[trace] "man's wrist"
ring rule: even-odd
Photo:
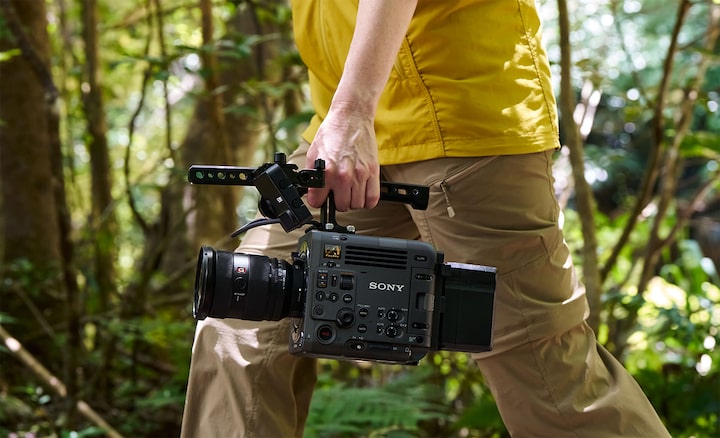
[[[345,98],[337,95],[332,100],[329,110],[333,112],[339,112],[347,115],[361,118],[374,119],[377,105],[374,99],[363,97],[354,96]]]

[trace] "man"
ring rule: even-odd
[[[318,208],[332,189],[341,224],[353,224],[363,234],[425,240],[444,253],[448,261],[497,266],[494,350],[473,356],[493,393],[506,426],[513,436],[654,437],[669,436],[641,390],[619,363],[597,343],[585,321],[588,309],[582,285],[577,281],[569,252],[558,224],[559,208],[553,193],[551,153],[560,145],[548,62],[540,40],[541,26],[533,0],[294,0],[292,4],[296,43],[308,68],[312,102],[317,113],[304,134],[305,141],[288,161],[310,168],[317,157],[326,160],[326,187],[308,191],[307,204]],[[216,436],[275,437],[301,436],[316,376],[314,360],[291,356],[287,351],[289,323],[207,319],[197,326],[183,428],[185,437]],[[285,259],[295,247],[299,233],[286,234],[279,226],[256,228],[246,234],[238,251]],[[430,186],[429,209],[417,212],[399,204],[379,203],[379,179]]]

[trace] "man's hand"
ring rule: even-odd
[[[321,125],[308,151],[306,163],[310,168],[318,157],[325,160],[325,184],[324,188],[308,189],[308,203],[314,207],[320,207],[327,197],[330,190],[333,191],[335,205],[338,211],[346,211],[350,209],[371,208],[377,204],[380,194],[380,187],[377,143],[374,131],[372,116],[355,110],[335,101],[328,115]]]

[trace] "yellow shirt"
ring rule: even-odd
[[[396,164],[445,157],[506,155],[537,152],[559,147],[556,106],[551,87],[549,63],[541,41],[541,26],[534,0],[420,0],[377,108],[375,123],[381,165]],[[358,0],[292,0],[295,40],[303,60],[308,67],[311,96],[316,114],[304,134],[306,140],[311,141],[327,111],[341,75],[353,33]]]

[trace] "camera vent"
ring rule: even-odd
[[[349,265],[355,265],[375,267],[380,267],[394,269],[406,269],[407,266],[408,252],[404,250],[391,249],[385,248],[372,248],[356,246],[347,246],[345,249],[345,263]]]

